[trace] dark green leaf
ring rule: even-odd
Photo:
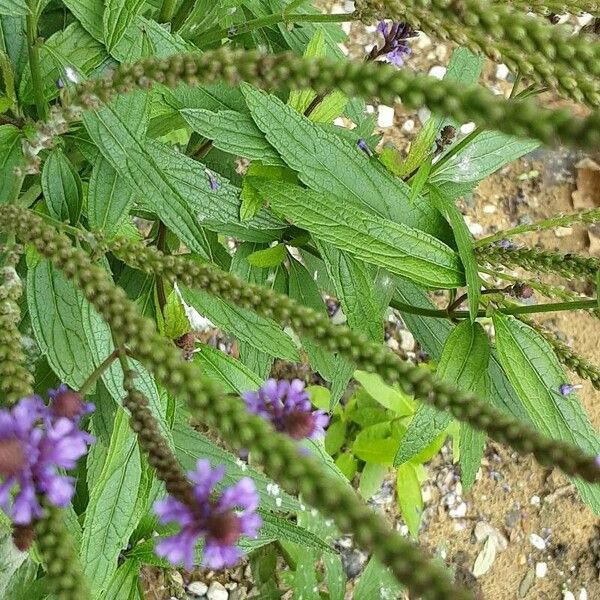
[[[25,0],[0,0],[0,14],[5,15],[14,16],[25,15],[30,12],[28,8]]]
[[[129,26],[133,21],[144,4],[143,0],[106,0],[103,18],[103,30],[105,43],[110,53],[124,35]]]
[[[463,277],[457,256],[447,245],[430,235],[402,224],[398,224],[362,210],[358,206],[346,207],[344,211],[339,211],[330,199],[312,191],[281,182],[265,181],[262,188],[268,196],[272,207],[278,212],[287,216],[295,224],[308,230],[318,238],[367,262],[384,268],[397,275],[434,288],[453,288],[462,283]]]
[[[101,600],[143,600],[143,596],[140,584],[140,563],[134,559],[129,559],[122,563],[112,577],[104,594]]]
[[[445,195],[441,189],[434,186],[429,186],[429,196],[432,203],[440,212],[449,223],[453,231],[459,255],[463,264],[467,286],[471,321],[475,321],[477,315],[481,293],[481,283],[471,235],[462,215],[455,205],[453,200]]]
[[[375,556],[373,556],[362,574],[354,590],[353,598],[356,600],[381,600],[385,598],[391,599],[400,597],[402,588],[389,570],[381,564]]]
[[[104,2],[101,0],[63,0],[64,3],[71,12],[92,37],[100,42],[104,42],[103,23]]]
[[[22,136],[20,130],[16,127],[8,124],[0,126],[0,190],[2,190],[0,198],[0,204],[7,202],[15,177],[13,172],[14,168],[18,166],[22,159]]]
[[[496,346],[503,367],[535,426],[547,436],[574,444],[590,454],[595,455],[600,454],[600,440],[581,404],[575,393],[564,396],[559,392],[559,386],[567,381],[564,371],[550,346],[542,336],[533,329],[512,316],[494,313],[494,322],[496,333]],[[595,513],[600,513],[600,485],[594,485],[576,478],[574,482],[584,502],[592,507]]]
[[[134,198],[133,190],[126,181],[125,182],[114,168],[105,158],[100,156],[95,162],[89,182],[87,207],[90,229],[102,231],[108,239],[117,234],[121,225],[127,217]]]
[[[487,335],[480,325],[464,321],[452,331],[446,340],[436,373],[441,378],[455,385],[465,392],[476,392],[482,390],[481,380],[487,378],[487,373],[490,351]],[[403,438],[394,461],[395,465],[403,464],[421,452],[443,432],[451,421],[451,415],[446,412],[442,412],[427,404],[421,404],[409,426],[406,434]]]
[[[65,156],[61,149],[54,149],[44,163],[41,180],[42,188],[50,215],[60,221],[68,221],[75,226],[78,222],[82,206],[82,198],[81,181],[79,175],[69,159]]]

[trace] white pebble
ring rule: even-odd
[[[410,331],[406,330],[401,330],[401,336],[400,347],[406,352],[413,351],[415,346],[415,339],[413,335]]]
[[[383,105],[378,106],[378,117],[377,122],[379,127],[384,128],[388,128],[393,126],[394,122],[394,108],[389,106]]]
[[[422,124],[426,123],[429,119],[431,115],[431,111],[425,107],[418,108],[417,115],[419,119],[419,120]]]
[[[540,550],[544,550],[546,547],[546,543],[542,537],[536,534],[530,534],[529,539],[531,544],[536,548]]]
[[[581,588],[579,592],[579,595],[578,600],[588,600],[588,594],[586,588]]]
[[[208,600],[228,600],[229,595],[227,591],[221,583],[213,581],[208,589],[207,596]]]
[[[195,581],[190,583],[187,587],[187,591],[191,594],[200,597],[205,595],[209,587],[203,582],[199,581]]]
[[[342,30],[348,35],[350,32],[352,23],[348,21],[349,22],[343,22],[341,25]]]
[[[335,125],[339,127],[345,127],[345,122],[343,118],[342,117],[338,117],[334,119],[334,125]]]
[[[441,80],[445,75],[447,70],[446,67],[445,67],[437,65],[432,67],[431,67],[428,74],[431,76]]]
[[[486,214],[492,214],[496,213],[497,209],[496,206],[495,206],[491,204],[485,204],[483,207],[483,212]]]
[[[407,119],[402,126],[402,130],[409,133],[413,131],[415,127],[415,123],[413,119]]]
[[[563,592],[563,600],[576,600],[574,594],[568,590]]]
[[[459,503],[456,507],[449,510],[449,516],[453,518],[462,518],[466,516],[467,512],[467,504],[464,502]]]
[[[509,73],[509,71],[508,67],[504,64],[498,64],[496,70],[496,78],[501,80],[505,80],[507,77]]]
[[[365,107],[366,113],[369,114],[373,114],[375,111],[375,109],[373,105],[367,104]]]
[[[567,237],[573,234],[573,229],[570,227],[565,227],[559,226],[561,227],[557,227],[554,231],[556,237],[559,238]]]
[[[547,563],[543,562],[538,562],[540,563],[536,563],[535,570],[535,574],[537,578],[543,578],[546,576],[548,568]]]
[[[530,504],[534,506],[538,506],[539,507],[541,503],[541,500],[539,496],[535,495],[533,496],[532,496],[530,500]]]
[[[460,132],[465,135],[467,135],[474,131],[476,127],[475,123],[471,122],[464,124],[460,127]]]

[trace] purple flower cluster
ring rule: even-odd
[[[416,37],[416,32],[408,24],[400,22],[392,22],[391,27],[384,21],[380,21],[377,27],[377,31],[382,34],[384,41],[383,46],[374,48],[369,57],[372,61],[380,56],[385,56],[389,62],[398,67],[403,66],[406,58],[410,55],[412,51],[408,43],[408,39]]]
[[[78,459],[85,455],[94,438],[86,432],[79,429],[79,422],[84,413],[93,411],[93,405],[82,403],[79,395],[62,384],[58,389],[48,392],[52,402],[47,407],[39,396],[24,397],[10,409],[0,410],[0,505],[16,525],[28,525],[43,514],[37,495],[44,494],[53,506],[64,507],[69,503],[74,493],[74,479],[59,473],[58,469],[73,469]]]
[[[191,507],[170,496],[163,500],[155,503],[154,508],[161,524],[178,523],[182,530],[174,536],[161,539],[156,546],[156,553],[175,565],[181,563],[189,570],[193,568],[196,542],[200,536],[205,538],[202,564],[210,568],[219,569],[235,565],[242,556],[241,550],[235,545],[242,535],[255,538],[263,521],[256,512],[259,502],[259,498],[254,482],[246,477],[240,479],[235,485],[224,488],[220,494],[214,494],[214,487],[224,476],[224,466],[212,468],[208,460],[199,459],[195,470],[187,473],[194,486],[195,505]]]
[[[301,380],[296,379],[290,382],[283,380],[268,379],[257,391],[244,392],[243,397],[249,411],[262,417],[271,422],[277,431],[284,432],[294,439],[299,440],[306,438],[318,438],[324,436],[324,429],[328,424],[329,418],[325,411],[320,410],[312,411],[312,406],[304,384]]]

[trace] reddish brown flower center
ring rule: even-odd
[[[207,524],[207,528],[210,536],[223,545],[231,545],[235,544],[241,535],[241,521],[233,512],[229,511],[223,513],[219,513],[212,516]]]
[[[76,392],[72,390],[67,390],[57,394],[51,404],[51,408],[54,414],[58,417],[64,417],[72,419],[80,415],[83,409],[83,404],[81,400],[81,396]]]
[[[12,538],[17,549],[23,552],[28,550],[31,546],[35,538],[35,530],[33,525],[29,524],[30,525],[13,525]]]
[[[7,477],[13,476],[19,473],[26,463],[26,458],[23,446],[19,440],[15,438],[9,438],[0,440],[0,476]]]
[[[283,419],[284,427],[285,432],[291,437],[296,440],[301,440],[309,436],[314,431],[314,418],[312,414],[308,412],[298,410],[294,410],[286,414]]]

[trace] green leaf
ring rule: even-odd
[[[111,52],[125,34],[126,31],[142,8],[144,3],[143,0],[106,0],[103,18],[103,25],[104,39],[107,49]]]
[[[382,267],[397,275],[433,288],[455,288],[464,281],[457,255],[442,242],[426,233],[382,218],[362,210],[357,206],[348,207],[343,211],[339,211],[330,199],[320,194],[281,182],[265,181],[262,188],[268,196],[272,207],[278,212],[284,214],[295,224],[306,229],[319,238],[371,264]]]
[[[0,528],[0,593],[4,598],[7,589],[11,584],[11,580],[24,561],[27,559],[27,554],[16,549],[13,542],[10,530],[2,526]]]
[[[229,110],[224,110],[217,112],[213,112],[203,109],[182,109],[180,113],[193,130],[212,141],[214,146],[226,152],[252,160],[259,160],[268,165],[281,166],[285,164],[275,149],[267,141],[263,133],[255,124],[251,117],[247,114]]]
[[[15,177],[13,170],[17,167],[22,160],[22,136],[21,132],[17,127],[8,124],[0,126],[0,189],[3,193],[0,197],[0,204],[6,203],[9,197]]]
[[[69,159],[65,156],[61,149],[54,149],[44,163],[41,180],[42,188],[50,215],[60,221],[69,221],[73,226],[78,223],[82,205],[82,198],[81,181],[79,175]]]
[[[143,600],[143,596],[140,584],[140,572],[141,564],[135,559],[127,559],[124,563],[119,566],[111,579],[102,600]]]
[[[338,456],[335,461],[335,465],[339,470],[347,479],[351,481],[356,473],[358,465],[356,458],[350,453],[343,453]]]
[[[392,429],[389,421],[370,426],[364,429],[357,435],[352,447],[353,454],[364,461],[384,465],[392,465],[398,447],[399,437]]]
[[[445,195],[441,189],[434,186],[429,186],[429,196],[432,203],[440,212],[449,223],[454,233],[459,255],[463,264],[468,291],[469,309],[471,321],[475,321],[477,315],[481,293],[481,282],[472,242],[472,237],[462,215],[455,205],[453,200]]]
[[[374,463],[366,463],[363,468],[361,475],[358,489],[363,499],[368,500],[379,490],[388,472],[388,468],[386,466]]]
[[[421,346],[434,360],[439,361],[442,353],[445,342],[454,327],[448,320],[432,317],[428,317],[402,312],[402,318]],[[530,422],[528,415],[524,409],[519,398],[502,370],[495,351],[492,351],[488,369],[490,380],[490,400],[497,409],[504,411],[522,421]],[[395,293],[395,298],[409,305],[426,308],[436,308],[429,299],[423,290],[408,282],[401,282]]]
[[[260,179],[246,176],[243,181],[241,193],[240,221],[247,221],[253,218],[264,205],[266,200],[259,190],[256,184]]]
[[[412,178],[410,201],[414,201],[421,192],[424,186],[428,179],[432,166],[431,157],[429,157],[423,161],[419,167],[413,179]]]
[[[432,116],[419,132],[415,141],[411,143],[409,154],[397,174],[401,177],[405,177],[414,172],[430,153],[435,140],[443,126],[453,122],[442,116]],[[466,48],[462,47],[453,50],[444,79],[458,81],[467,85],[477,83],[483,64],[483,56],[474,54]]]
[[[477,182],[497,171],[503,166],[532,151],[540,145],[539,141],[509,136],[495,131],[482,131],[469,143],[463,147],[439,167],[435,168],[430,178],[430,183],[435,183],[447,181],[458,183],[465,182]]]
[[[174,291],[169,294],[164,309],[164,329],[163,334],[168,338],[174,340],[189,332],[191,328],[183,306],[177,293]]]
[[[490,351],[487,335],[480,325],[465,321],[452,330],[446,340],[436,373],[441,378],[455,385],[465,392],[474,392],[481,391],[481,380],[487,378],[487,373]],[[450,413],[439,411],[430,405],[423,403],[419,407],[402,440],[394,461],[395,465],[403,464],[421,452],[435,440],[446,428],[452,419]]]
[[[299,544],[306,549],[312,549],[322,551],[329,553],[335,552],[329,545],[321,540],[318,536],[304,528],[299,526],[287,519],[263,510],[259,510],[263,520],[263,524],[260,531],[260,537],[275,540],[285,540],[292,543]]]
[[[40,260],[36,265],[29,268],[27,278],[27,298],[31,322],[36,339],[50,366],[62,381],[74,389],[79,389],[87,377],[94,369],[94,358],[84,333],[81,308],[85,300],[80,291],[46,260]]]
[[[564,396],[559,393],[559,386],[568,380],[559,362],[550,346],[543,337],[530,327],[512,316],[495,313],[493,317],[496,334],[496,345],[501,362],[508,378],[517,392],[535,427],[549,437],[573,444],[592,455],[600,454],[600,440],[581,404],[575,393]],[[600,485],[594,485],[579,479],[573,480],[584,502],[590,506],[596,514],[600,514]]]
[[[0,14],[4,15],[15,16],[25,15],[30,12],[28,8],[27,4],[25,0],[0,0]]]
[[[351,201],[372,213],[399,223],[431,232],[438,232],[440,223],[439,218],[431,208],[420,199],[409,203],[410,188],[401,180],[371,162],[368,156],[354,144],[317,125],[274,97],[242,83],[242,89],[254,121],[265,134],[267,139],[291,168],[298,171],[299,177],[307,186],[329,198],[344,202]]]
[[[346,422],[339,420],[334,420],[327,429],[324,441],[325,449],[330,455],[334,455],[340,450],[344,443],[346,438],[347,426]]]
[[[59,90],[56,84],[58,79],[65,79],[65,68],[70,66],[80,77],[84,78],[105,61],[107,56],[104,46],[96,40],[78,23],[74,22],[63,30],[53,34],[41,47],[39,51],[40,59],[40,72],[43,83],[43,91],[45,99],[49,101],[55,98],[58,94]],[[22,102],[26,104],[34,104],[30,70],[26,69],[21,80],[19,96]]]
[[[381,600],[385,598],[399,598],[401,593],[402,588],[391,573],[388,568],[384,567],[375,556],[372,556],[368,564],[359,579],[355,587],[353,596],[354,600]]]
[[[292,341],[275,321],[261,317],[247,309],[238,308],[234,305],[200,290],[192,290],[181,286],[181,292],[186,303],[192,306],[201,314],[213,322],[216,326],[258,349],[268,353],[271,355],[293,361],[298,361],[298,353]]]
[[[288,100],[288,105],[295,109],[298,113],[304,113],[312,101],[317,96],[313,89],[304,89],[292,90],[289,95]],[[317,27],[313,36],[307,45],[303,55],[310,58],[322,57],[326,55],[325,34],[323,27]]]
[[[25,559],[12,575],[5,586],[2,584],[5,578],[6,572],[0,572],[0,592],[4,598],[12,600],[40,600],[46,595],[44,590],[40,589],[40,579],[36,580],[39,565],[29,558]],[[10,559],[8,559],[8,572],[13,568]],[[7,564],[2,560],[0,569],[3,570]],[[2,541],[0,541],[0,557],[3,552],[2,545]],[[14,546],[12,539],[9,538],[9,543]]]
[[[263,268],[274,267],[282,263],[285,259],[287,255],[285,245],[281,244],[274,245],[275,246],[261,250],[258,250],[249,255],[246,260],[252,266]]]
[[[358,370],[354,372],[354,377],[363,387],[369,395],[384,407],[393,411],[400,416],[407,416],[414,414],[414,405],[412,399],[401,391],[393,387],[386,384],[379,375]]]
[[[100,42],[104,42],[103,25],[104,4],[103,0],[63,0],[63,2],[79,22],[91,36]]]
[[[396,485],[396,493],[402,516],[412,536],[417,539],[423,510],[423,502],[420,483],[417,473],[416,466],[409,462],[401,465],[397,468]]]
[[[88,223],[92,230],[102,231],[108,239],[114,237],[127,217],[134,198],[133,190],[121,177],[111,164],[104,157],[99,156],[95,162],[90,178],[88,189],[87,204]]]
[[[128,418],[123,409],[118,408],[109,448],[98,480],[91,490],[88,504],[86,508],[80,554],[83,568],[88,582],[97,597],[104,597],[104,593],[116,569],[119,555],[126,545],[140,518],[140,505],[137,491],[140,485],[141,477],[140,453],[135,436],[129,425]]]

